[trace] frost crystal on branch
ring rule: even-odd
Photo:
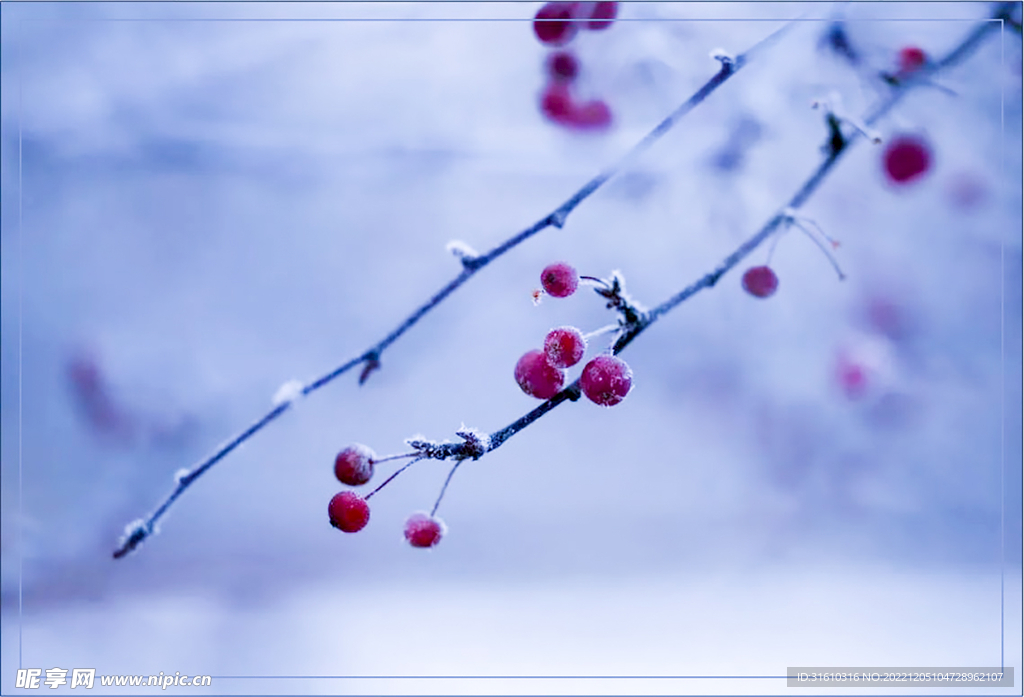
[[[297,380],[290,380],[281,385],[274,396],[272,402],[275,407],[284,404],[289,404],[301,396],[304,384]]]
[[[488,435],[476,429],[470,429],[463,426],[455,433],[464,440],[464,457],[470,457],[475,460],[478,459],[487,452],[490,446],[490,439]]]
[[[465,267],[472,267],[477,262],[480,256],[478,252],[466,243],[460,240],[452,240],[446,245],[446,249],[460,260]]]

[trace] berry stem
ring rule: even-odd
[[[602,335],[615,332],[621,329],[621,324],[610,324],[593,331],[584,335],[583,336],[584,340],[589,343],[591,339]]]
[[[373,459],[373,463],[376,464],[396,460],[413,457],[417,457],[421,453],[413,451],[415,452],[400,454],[392,455],[381,458],[377,458]]]
[[[372,491],[365,496],[363,500],[368,500],[404,471],[417,462],[426,458],[426,456],[420,455],[397,470]]]
[[[829,261],[836,272],[840,280],[845,280],[846,277],[830,249],[828,249],[819,237],[819,235],[823,237],[833,245],[838,244],[826,235],[817,224],[809,219],[801,219],[793,218],[790,224],[803,232],[823,253]],[[816,229],[818,234],[814,234],[809,228],[804,226],[804,222],[811,224]]]
[[[458,459],[455,463],[448,474],[437,499],[431,510],[430,514],[431,518],[435,515],[443,498],[451,480],[455,472],[458,468],[466,459]]]

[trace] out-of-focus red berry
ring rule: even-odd
[[[767,266],[756,266],[749,269],[745,272],[742,278],[742,287],[750,294],[759,298],[766,298],[774,294],[778,286],[778,278],[772,269]]]
[[[537,38],[543,43],[550,46],[560,46],[566,44],[574,37],[578,30],[577,24],[573,21],[578,8],[578,2],[549,2],[540,9],[535,16],[533,27]]]
[[[911,135],[902,135],[891,140],[884,151],[883,158],[884,170],[890,181],[899,184],[909,183],[919,178],[930,169],[932,158],[930,148],[925,140],[917,136]]]

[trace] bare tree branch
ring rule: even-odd
[[[752,57],[776,43],[792,24],[788,23],[737,57],[722,55],[713,56],[722,64],[720,70],[687,100],[661,122],[617,162],[594,177],[556,209],[530,226],[480,256],[459,251],[463,270],[451,281],[411,314],[386,336],[367,350],[301,388],[299,396],[305,396],[319,389],[359,365],[364,365],[359,381],[361,385],[379,367],[382,353],[407,331],[482,268],[531,237],[550,227],[561,228],[574,209],[676,125],[685,116],[749,62]],[[135,521],[128,526],[124,537],[113,554],[114,558],[122,558],[153,533],[154,526],[181,494],[198,478],[235,449],[284,413],[295,403],[292,398],[275,405],[273,409],[191,468],[185,475],[178,478],[177,486],[158,508],[146,518]]]
[[[840,122],[828,114],[826,120],[828,128],[826,153],[822,161],[787,203],[754,234],[729,255],[714,269],[648,312],[639,311],[628,299],[615,306],[622,316],[620,334],[613,346],[613,353],[618,354],[652,324],[683,302],[702,290],[713,287],[719,279],[764,242],[782,226],[793,222],[793,212],[801,207],[819,187],[844,153],[865,136],[864,130],[855,127],[843,132]],[[892,90],[875,108],[864,121],[867,126],[872,126],[882,118],[913,88],[927,83],[932,75],[962,61],[992,32],[1001,28],[1013,11],[1015,3],[998,3],[991,19],[981,22],[946,56],[932,65],[905,79],[891,84]],[[581,395],[580,380],[578,379],[551,398],[507,426],[490,434],[486,452],[490,452],[564,402],[578,400]],[[420,451],[424,456],[442,460],[452,458],[460,462],[470,457],[477,459],[481,456],[469,454],[466,443],[443,443],[423,442]],[[606,289],[599,287],[596,291],[605,298],[609,297]],[[445,483],[446,489],[453,473],[454,468]]]

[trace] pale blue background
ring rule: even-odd
[[[540,4],[2,4],[3,691],[11,692],[20,654],[24,667],[96,667],[100,674],[175,672],[227,675],[783,675],[787,665],[999,665],[1020,665],[1020,604],[1006,606],[1005,646],[1000,639],[1000,542],[1006,539],[1007,597],[1019,599],[1021,499],[1021,39],[996,32],[966,64],[938,78],[945,90],[920,88],[878,126],[885,139],[905,131],[925,134],[935,146],[935,167],[922,182],[897,191],[881,177],[881,148],[859,143],[802,211],[838,240],[845,283],[804,235],[787,232],[772,256],[781,290],[767,302],[743,294],[736,271],[656,324],[623,354],[635,372],[635,391],[616,409],[566,404],[454,478],[441,510],[450,534],[433,552],[410,550],[400,537],[406,515],[432,505],[448,465],[422,462],[374,499],[372,523],[359,535],[343,536],[326,523],[334,453],[354,441],[391,454],[414,434],[445,440],[462,424],[492,432],[536,405],[514,385],[512,365],[553,326],[571,323],[589,332],[613,319],[589,293],[531,305],[541,267],[560,258],[595,276],[620,268],[636,298],[653,306],[709,270],[776,211],[817,165],[826,130],[810,101],[838,90],[848,111],[863,115],[881,92],[872,77],[908,42],[941,56],[988,10],[980,4],[851,5],[850,33],[869,63],[862,75],[818,47],[825,23],[806,21],[720,89],[661,142],[577,210],[563,230],[547,230],[485,269],[384,354],[384,368],[360,389],[354,372],[313,395],[202,479],[165,519],[162,533],[127,561],[108,558],[125,524],[150,510],[172,485],[172,477],[264,412],[283,381],[312,379],[367,348],[459,271],[444,245],[458,238],[483,251],[539,219],[621,154],[716,71],[711,50],[743,51],[798,13],[829,18],[830,5],[626,4],[611,30],[578,36],[583,94],[607,99],[617,122],[608,134],[573,134],[546,122],[537,109],[546,54],[527,22]],[[214,692],[783,691],[784,682],[214,680]],[[131,437],[103,434],[89,424],[67,375],[71,361],[93,355],[118,409],[135,421]],[[863,400],[847,400],[833,377],[841,350],[878,358],[883,370]],[[908,329],[886,336],[865,318],[873,301],[895,304]],[[714,165],[740,131],[757,134],[732,170]],[[985,193],[974,206],[957,206],[949,190],[967,177]]]

